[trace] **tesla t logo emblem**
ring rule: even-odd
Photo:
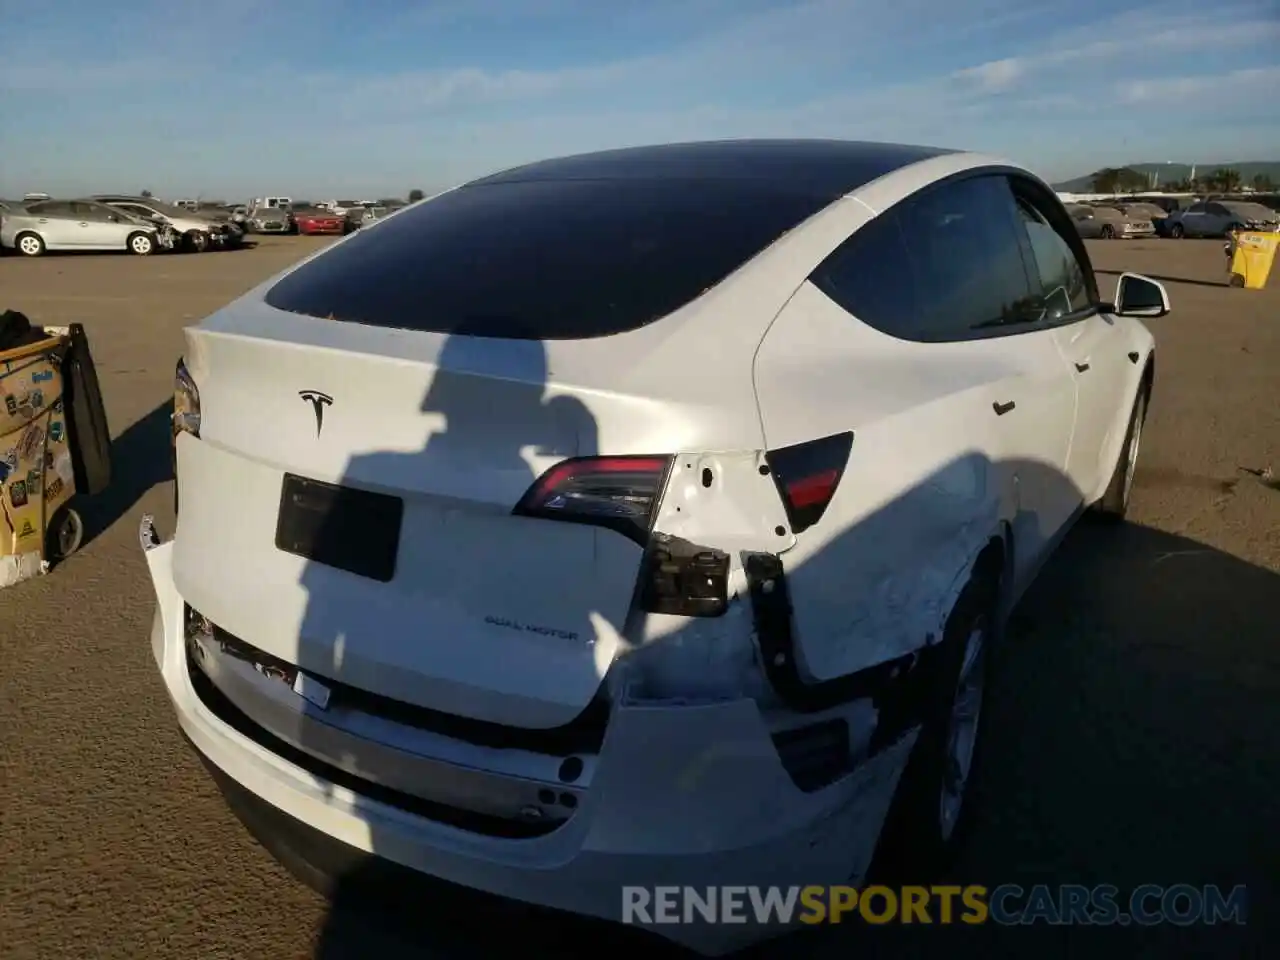
[[[321,392],[310,390],[299,391],[299,397],[309,402],[312,406],[316,421],[317,438],[319,436],[322,428],[325,408],[333,403],[333,398]]]

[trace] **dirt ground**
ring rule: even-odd
[[[789,956],[973,954],[1068,956],[1086,950],[1114,956],[1260,956],[1276,900],[1280,836],[1280,482],[1256,474],[1272,466],[1280,478],[1280,277],[1263,293],[1229,289],[1217,242],[1140,241],[1091,244],[1105,292],[1123,268],[1167,280],[1175,313],[1151,324],[1158,342],[1158,377],[1135,492],[1134,522],[1115,530],[1084,523],[1071,536],[1020,607],[989,703],[989,760],[977,784],[979,814],[956,874],[964,883],[1248,884],[1253,905],[1246,928],[839,928],[787,945]],[[486,957],[510,946],[477,933],[467,950],[441,931],[459,915],[413,936],[395,924],[360,916],[329,916],[328,904],[291,879],[235,821],[181,738],[151,661],[148,640],[153,600],[135,532],[142,513],[154,513],[163,532],[173,528],[167,418],[182,329],[326,241],[267,237],[256,249],[194,256],[0,258],[0,306],[20,309],[42,324],[86,323],[116,437],[114,490],[83,506],[91,537],[80,553],[50,576],[0,593],[0,954],[6,958],[274,958],[391,956]],[[556,955],[599,952],[586,932],[557,938]],[[527,956],[543,956],[541,932],[518,930]]]

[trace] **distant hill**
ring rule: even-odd
[[[1218,162],[1196,163],[1194,167],[1198,176],[1205,176],[1220,168],[1229,168],[1239,171],[1244,186],[1251,185],[1254,177],[1260,174],[1268,176],[1273,184],[1280,185],[1280,161],[1235,161],[1231,162]],[[1124,166],[1149,176],[1158,174],[1158,185],[1185,180],[1190,177],[1192,166],[1187,164],[1171,163],[1133,163]],[[1092,173],[1053,185],[1054,190],[1079,193],[1092,192]]]

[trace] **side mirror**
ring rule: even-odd
[[[1161,283],[1140,275],[1131,273],[1123,273],[1118,281],[1115,304],[1115,315],[1122,316],[1153,318],[1162,317],[1170,312],[1171,308],[1167,291]]]

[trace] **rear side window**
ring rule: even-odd
[[[1068,314],[1087,309],[1091,302],[1084,271],[1067,241],[1049,224],[1044,216],[1024,199],[1018,198],[1017,205],[1019,219],[1028,236],[1038,275],[1046,320],[1054,320]]]
[[[750,179],[699,179],[519,181],[464,187],[399,213],[286,276],[267,293],[266,303],[290,312],[378,326],[515,339],[577,339],[598,337],[640,328],[692,301],[787,232],[830,203],[831,197],[782,190]]]
[[[906,199],[854,233],[815,272],[811,280],[850,313],[883,332],[902,339],[924,342],[963,340],[998,332],[1002,325],[1027,319],[1034,299],[1017,232],[1014,199],[1003,176],[984,176],[943,184]]]

